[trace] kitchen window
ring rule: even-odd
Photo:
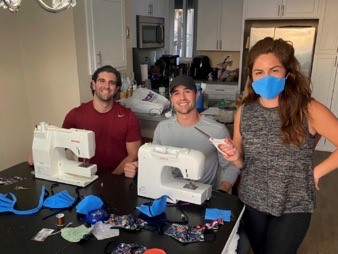
[[[194,35],[194,17],[195,13],[194,4],[195,0],[175,0],[175,7],[174,30],[174,53],[182,57],[192,57],[193,53]]]

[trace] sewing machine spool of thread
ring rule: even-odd
[[[56,215],[56,220],[57,218],[56,222],[56,226],[59,227],[63,227],[65,224],[65,217],[63,213],[60,213]]]

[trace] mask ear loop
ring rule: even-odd
[[[168,223],[172,223],[187,224],[189,220],[188,221],[188,216],[185,214],[181,208],[181,203],[179,202],[175,204],[174,200],[168,196],[168,200],[169,198],[173,203],[176,208],[178,208],[181,214],[181,221],[175,221],[167,220]]]
[[[49,195],[49,194],[48,190],[45,190],[44,199],[46,199]]]
[[[57,183],[55,183],[51,185],[51,195],[54,195],[54,189],[53,191],[54,188],[59,186],[59,184]]]
[[[204,233],[203,231],[205,239],[204,242],[210,243],[214,242],[216,238],[216,234],[213,230],[209,229],[205,229]],[[210,236],[210,240],[209,238],[208,236]]]

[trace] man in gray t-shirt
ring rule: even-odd
[[[230,138],[229,133],[225,126],[207,117],[201,115],[197,110],[195,106],[199,93],[196,89],[195,83],[191,77],[184,75],[180,75],[171,82],[169,88],[171,102],[176,111],[176,116],[160,122],[156,128],[154,134],[153,143],[169,146],[189,148],[201,151],[205,155],[206,160],[203,178],[199,181],[213,185],[214,189],[221,189],[225,191],[229,191],[237,179],[240,172],[232,164],[225,160],[215,147],[205,136],[195,129],[195,127],[215,138]],[[126,164],[125,170],[125,176],[134,177],[138,164],[136,162]],[[217,180],[217,173],[219,167],[221,172]]]

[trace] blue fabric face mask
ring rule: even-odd
[[[84,197],[82,201],[76,206],[76,212],[78,213],[87,215],[87,213],[91,211],[96,209],[100,209],[103,205],[104,204],[102,200],[98,197],[93,195],[89,195],[89,196]]]
[[[9,193],[10,197],[11,196],[11,200],[10,198],[9,199],[7,194],[0,194],[0,213],[3,212],[13,212],[14,214],[21,215],[27,215],[36,213],[42,208],[45,192],[45,188],[43,185],[41,193],[39,200],[39,203],[37,207],[32,209],[26,210],[21,210],[21,211],[14,209],[17,199],[15,195],[13,193]]]
[[[76,200],[76,199],[69,194],[67,190],[64,190],[50,197],[46,198],[43,204],[44,207],[53,208],[67,208],[73,205]]]
[[[154,200],[151,205],[144,204],[144,205],[137,207],[136,208],[144,214],[148,216],[149,217],[153,217],[162,214],[165,210],[167,206],[166,201],[168,197],[169,196],[164,195],[164,196]]]
[[[253,82],[252,85],[254,91],[262,97],[266,99],[272,99],[276,97],[284,90],[285,86],[285,82],[286,78],[279,78],[272,76],[266,76],[262,78]]]

